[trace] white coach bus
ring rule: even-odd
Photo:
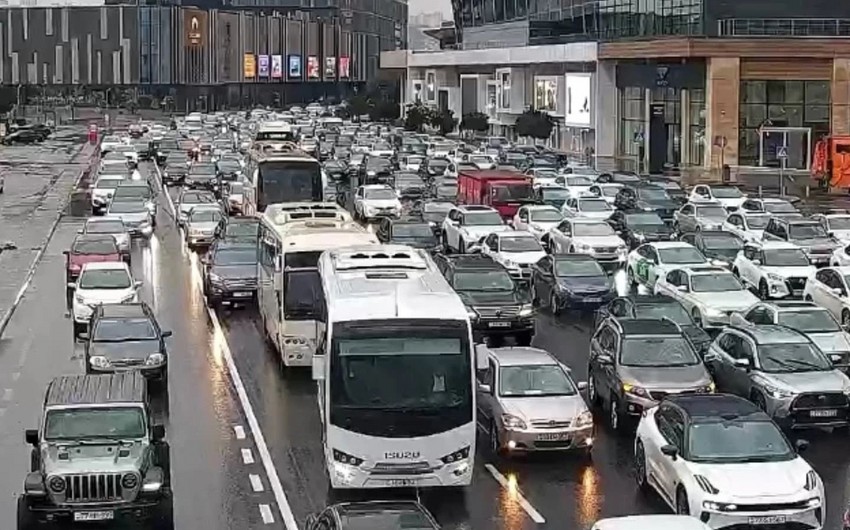
[[[285,366],[310,367],[316,346],[316,315],[324,302],[317,267],[319,256],[326,250],[347,246],[378,243],[376,237],[352,221],[350,214],[334,203],[293,203],[270,205],[260,218],[258,281],[258,306],[265,334],[280,355]]]
[[[476,432],[474,417],[475,405],[474,351],[468,312],[426,252],[401,245],[375,245],[332,250],[323,254],[318,263],[325,299],[317,353],[313,363],[314,378],[318,380],[318,398],[323,430],[323,446],[331,487],[337,489],[462,486],[471,484]]]

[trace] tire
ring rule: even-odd
[[[503,453],[500,441],[498,435],[498,430],[496,429],[495,422],[491,421],[490,425],[489,434],[489,447],[490,457],[495,460],[499,458]]]
[[[173,497],[170,491],[166,491],[162,496],[159,503],[155,509],[153,517],[151,522],[153,530],[174,530],[173,503]]]
[[[588,397],[588,401],[591,407],[597,407],[601,405],[601,400],[598,394],[596,387],[595,379],[590,369],[588,369],[588,388],[587,393]]]
[[[633,267],[627,266],[627,289],[631,290],[637,288],[638,284]]]
[[[451,249],[448,243],[447,233],[444,230],[441,234],[441,238],[444,249],[446,254],[451,254]]]
[[[676,513],[680,515],[690,515],[690,509],[688,497],[686,492],[684,488],[680,487],[677,491],[676,498]]]
[[[766,412],[766,401],[763,395],[757,392],[751,396],[751,401],[761,410]]]
[[[704,328],[704,325],[700,311],[696,308],[693,308],[691,314],[692,318],[697,325]]]
[[[674,233],[679,234],[681,233],[679,224],[678,222],[674,222],[672,226]]]
[[[549,304],[550,309],[553,315],[557,316],[561,313],[561,309],[560,302],[556,293],[555,289],[553,288],[550,293]]]
[[[762,300],[767,300],[769,297],[769,289],[766,281],[761,280],[759,284],[758,292],[759,296]]]
[[[611,396],[608,414],[608,422],[609,426],[614,433],[622,432],[623,428],[623,419],[621,418],[619,400],[616,396]]]
[[[459,238],[458,245],[458,253],[461,254],[466,254],[466,250],[467,246],[465,240],[464,242],[463,238]]]
[[[171,471],[170,458],[170,447],[168,443],[164,442],[158,442],[154,448],[156,464],[163,470],[164,482],[163,486],[170,488]]]
[[[846,329],[850,326],[850,311],[846,310],[845,308],[842,312],[841,323],[843,328]]]
[[[17,530],[34,530],[37,526],[37,521],[30,511],[26,496],[20,495],[17,500]]]
[[[635,476],[638,488],[642,491],[648,491],[649,487],[647,476],[647,468],[645,450],[642,441],[636,440],[634,460]]]
[[[531,286],[531,290],[532,306],[535,307],[541,307],[542,302],[539,297],[537,289],[535,284],[532,280]]]
[[[740,273],[737,267],[733,267],[732,269],[732,273],[737,277],[740,278]]]
[[[38,448],[34,448],[31,450],[30,465],[30,472],[36,472],[40,470],[40,452]]]

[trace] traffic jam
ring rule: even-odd
[[[505,491],[525,522],[497,524],[514,528],[554,525],[597,530],[798,529],[850,528],[841,485],[808,458],[822,447],[844,446],[850,422],[850,212],[816,209],[798,197],[752,195],[731,184],[684,184],[680,178],[597,171],[564,153],[499,137],[448,137],[337,117],[334,108],[313,104],[282,111],[196,113],[162,122],[144,122],[104,136],[89,193],[92,212],[65,253],[65,294],[76,340],[85,347],[84,373],[55,378],[45,390],[42,422],[25,434],[33,457],[18,504],[18,530],[55,522],[91,525],[142,521],[153,529],[174,529],[173,504],[180,499],[179,482],[172,491],[170,462],[192,448],[170,444],[159,410],[172,388],[191,376],[169,370],[171,328],[140,293],[145,279],[134,276],[134,245],[152,245],[164,223],[177,230],[184,249],[181,266],[190,267],[214,328],[232,334],[246,319],[264,351],[243,352],[231,339],[227,362],[244,368],[242,354],[266,358],[258,370],[297,391],[306,423],[320,432],[288,433],[318,455],[315,471],[327,485],[325,503],[302,517],[293,491],[275,497],[287,529],[485,527],[487,518],[447,522],[428,492],[453,492],[439,503],[476,503],[479,484]],[[584,478],[607,476],[622,505],[559,521],[530,475],[574,467]],[[243,407],[268,399],[261,384],[246,383],[229,372]],[[255,429],[270,428],[262,413]]]

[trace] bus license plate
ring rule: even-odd
[[[537,441],[563,441],[569,439],[569,433],[545,433],[543,434],[537,434]]]
[[[411,487],[416,486],[417,482],[415,479],[391,479],[386,482],[391,487]]]
[[[773,515],[771,516],[753,516],[749,517],[749,524],[752,525],[785,524],[788,518],[784,515]]]
[[[491,322],[487,325],[492,328],[505,328],[510,327],[510,322]]]
[[[810,417],[837,417],[837,410],[833,409],[829,409],[827,410],[810,410]]]
[[[114,519],[114,511],[86,511],[82,512],[74,512],[74,521],[105,521]]]

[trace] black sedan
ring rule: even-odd
[[[203,289],[209,305],[213,307],[218,307],[224,302],[236,303],[245,302],[250,302],[256,297],[258,281],[257,271],[258,257],[257,246],[253,244],[220,242],[211,248],[202,260],[203,265],[202,269]]]
[[[556,254],[547,256],[538,261],[532,268],[531,288],[533,300],[536,306],[549,307],[553,314],[558,314],[564,309],[595,309],[608,302],[617,295],[613,280],[593,257],[582,254]]]
[[[615,231],[631,249],[635,248],[647,242],[664,241],[675,239],[675,234],[672,228],[659,217],[657,213],[637,210],[631,211],[616,210],[608,221]]]
[[[680,239],[683,241],[692,245],[698,249],[711,261],[713,265],[730,268],[738,254],[743,248],[744,241],[734,234],[726,231],[701,231],[696,233],[688,234],[683,235]]]

